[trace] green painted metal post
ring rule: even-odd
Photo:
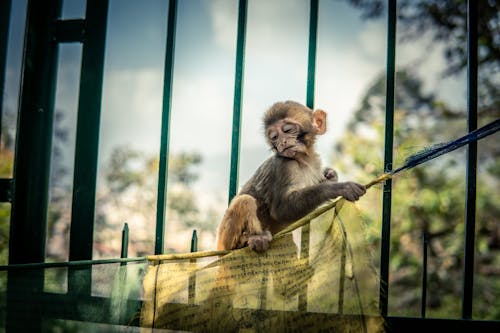
[[[69,260],[87,260],[92,259],[93,251],[93,239],[97,166],[103,77],[104,65],[105,43],[108,7],[108,0],[87,0],[85,24],[85,34],[83,42],[82,58],[75,151],[75,159],[73,189],[72,214],[70,234]],[[91,272],[90,267],[69,270],[68,289],[70,293],[82,293],[90,295],[91,289]]]
[[[45,242],[48,190],[50,170],[51,146],[58,50],[57,44],[52,41],[51,28],[53,23],[59,15],[61,6],[60,0],[54,0],[47,2],[30,1],[28,5],[26,39],[24,49],[23,70],[15,160],[13,204],[12,206],[9,263],[43,262],[45,258]]]
[[[388,12],[387,55],[386,82],[386,112],[385,131],[384,168],[386,173],[392,171],[393,155],[394,116],[395,96],[395,62],[396,40],[396,19],[397,5],[396,0],[389,0]],[[389,271],[390,239],[391,208],[392,192],[392,182],[390,179],[385,181],[383,192],[382,226],[381,253],[380,284],[379,308],[383,316],[387,315],[388,309],[388,285]]]
[[[477,142],[468,143],[467,150],[466,184],[465,235],[463,281],[462,314],[462,319],[472,319],[474,263],[476,202],[477,156]],[[477,56],[478,48],[477,42],[478,38],[478,5],[476,1],[468,0],[468,41],[467,86],[467,125],[469,133],[477,129],[478,75],[477,68],[478,54]]]
[[[197,252],[198,248],[198,242],[197,229],[193,230],[191,241],[191,245],[190,252]]]
[[[232,134],[231,156],[230,173],[228,200],[230,202],[237,192],[238,185],[239,169],[240,142],[242,98],[243,92],[244,68],[244,61],[246,38],[247,6],[248,8],[247,0],[239,0],[238,22],[237,35],[236,63],[235,74],[235,83],[234,92],[233,111]]]
[[[155,240],[155,254],[159,254],[163,253],[164,246],[165,218],[167,189],[168,173],[169,141],[171,105],[172,95],[174,61],[175,39],[177,8],[177,0],[170,0],[169,3],[167,29],[166,48],[164,72],[163,101],[162,114],[161,137],[159,159],[159,173],[158,180],[157,203],[156,229]]]
[[[189,276],[188,287],[188,304],[195,304],[196,288],[196,271],[195,271]],[[192,234],[191,243],[191,247],[190,252],[197,252],[198,248],[198,241],[197,230],[195,229]],[[190,262],[195,264],[197,259],[196,259],[191,259]]]
[[[317,43],[318,17],[319,4],[319,0],[310,0],[310,7],[309,32],[308,57],[307,80],[306,102],[306,106],[314,110],[315,80],[316,63]],[[310,238],[310,230],[309,226],[303,226],[301,234],[301,248],[300,257],[307,260],[309,256]],[[300,311],[307,311],[307,284],[299,294],[298,307]]]
[[[428,240],[428,231],[424,230],[422,234],[422,256],[423,260],[422,265],[422,273],[421,277],[422,283],[421,281],[422,286],[421,299],[421,318],[425,318],[426,314],[427,296],[427,272],[428,266],[427,262],[428,256],[428,248],[429,244]]]
[[[121,248],[121,253],[120,258],[124,259],[128,257],[129,233],[129,228],[127,223],[125,223],[122,231]],[[127,262],[123,262],[119,264],[122,268],[121,267],[119,271],[119,286],[120,290],[125,290],[127,287],[127,268],[122,266],[127,266]],[[120,300],[118,304],[118,309],[115,309],[114,313],[118,313],[119,322],[123,322],[127,323],[128,321],[126,314],[127,311],[126,304],[123,300]]]
[[[129,235],[129,228],[127,223],[124,223],[124,226],[122,232],[121,252],[120,258],[127,258],[128,256]]]
[[[0,178],[0,202],[11,202],[12,200],[12,183],[13,183],[12,179],[4,178]]]
[[[426,229],[422,233],[422,294],[420,308],[420,316],[425,319],[425,311],[427,308],[427,250],[429,247],[429,234]]]
[[[57,44],[52,40],[53,23],[59,17],[61,10],[61,0],[51,0],[49,1],[29,1],[27,8],[26,36],[23,55],[22,81],[20,100],[14,175],[14,189],[11,216],[9,248],[9,264],[18,264],[37,262],[43,262],[45,258],[45,243],[47,216],[48,190],[50,173],[51,145],[52,135],[58,50]],[[28,297],[32,298],[42,293],[44,285],[44,270],[33,270],[26,272],[9,271],[7,286],[6,332],[19,332],[25,330],[32,332],[42,331],[41,305],[37,302],[22,302]]]
[[[343,314],[344,297],[345,285],[346,272],[347,256],[347,236],[344,230],[342,230],[343,234],[341,251],[340,270],[339,278],[338,299],[338,314]]]
[[[319,0],[311,0],[310,5],[310,16],[309,35],[308,58],[307,88],[306,99],[306,106],[312,109],[314,108],[315,80],[316,63],[317,43],[318,17],[319,4]]]
[[[55,38],[58,43],[85,42],[86,28],[87,21],[84,19],[73,19],[69,20],[59,20],[56,22],[55,33]]]

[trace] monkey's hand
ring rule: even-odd
[[[324,169],[323,174],[326,180],[332,181],[334,182],[338,182],[338,175],[336,171],[333,169],[328,167]]]
[[[270,232],[266,230],[264,233],[260,234],[252,235],[248,236],[248,246],[253,250],[260,253],[267,251],[269,247],[269,244],[273,238]]]
[[[339,195],[343,197],[347,200],[352,202],[353,201],[357,201],[360,197],[366,193],[366,189],[365,186],[354,182],[340,182],[342,183],[337,183],[333,185],[338,186],[339,194]]]

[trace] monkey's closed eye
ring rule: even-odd
[[[269,133],[269,138],[271,141],[275,141],[278,137],[278,134],[276,132],[273,132]]]
[[[292,124],[284,124],[282,128],[283,132],[288,133],[294,129],[295,129],[295,126]]]

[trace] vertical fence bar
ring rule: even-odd
[[[120,258],[126,258],[128,257],[128,253],[129,235],[129,228],[127,223],[124,223],[124,226],[122,231],[122,235],[121,252]],[[127,263],[123,263],[121,264],[125,264]]]
[[[421,309],[421,318],[425,318],[426,314],[427,294],[427,263],[428,241],[428,232],[424,231],[422,235],[422,255],[423,259],[422,266],[422,274],[421,278],[422,280]]]
[[[319,0],[311,0],[310,5],[309,39],[308,54],[308,64],[307,83],[306,106],[312,109],[314,108],[315,80],[316,61],[317,45],[318,14]]]
[[[5,84],[6,67],[6,63],[8,47],[9,26],[10,22],[11,0],[0,1],[0,140],[2,136],[2,130],[3,100]]]
[[[52,39],[51,31],[53,22],[59,17],[61,8],[61,0],[54,0],[42,3],[33,0],[28,3],[22,74],[22,85],[20,93],[20,100],[14,176],[14,194],[11,219],[9,264],[33,262],[43,262],[45,258],[45,238],[51,151],[55,92],[55,84],[57,68],[58,46]]]
[[[344,230],[342,230],[343,234],[341,251],[340,272],[339,278],[338,301],[338,314],[343,314],[344,297],[345,283],[345,271],[347,260],[347,235]]]
[[[108,0],[87,0],[85,24],[85,35],[83,41],[81,72],[75,150],[75,162],[73,182],[73,191],[72,212],[70,234],[69,260],[87,260],[92,259],[93,251],[93,239],[95,208],[97,169],[102,92],[104,64],[106,31],[108,10]],[[69,269],[68,292],[90,294],[91,288],[91,269],[90,266],[77,269]]]
[[[188,286],[188,304],[194,304],[195,302],[196,290],[196,270],[193,270],[189,277]],[[190,251],[193,252],[197,252],[198,248],[198,241],[197,230],[195,229],[192,234],[191,243],[191,247]],[[195,264],[197,259],[196,259],[191,259],[190,262]]]
[[[474,266],[475,230],[476,204],[476,186],[477,164],[477,143],[475,141],[467,145],[466,191],[465,224],[465,237],[463,278],[462,319],[472,319],[473,284]],[[478,80],[477,65],[478,11],[477,6],[477,1],[469,0],[467,21],[468,25],[468,42],[467,46],[468,50],[467,77],[467,125],[469,133],[477,128],[477,86]]]
[[[300,258],[308,260],[309,256],[310,236],[310,226],[308,225],[302,227],[301,235],[300,254]],[[298,296],[298,311],[307,311],[307,300],[308,288],[306,283],[300,292]]]
[[[397,5],[396,0],[389,0],[388,7],[387,59],[386,78],[386,109],[385,132],[384,165],[385,172],[389,172],[392,170],[393,156],[394,113],[395,95],[395,60],[396,38],[396,17]],[[392,182],[389,178],[384,185],[383,196],[381,252],[380,285],[379,307],[382,315],[387,315],[388,305],[388,288],[390,244],[391,201],[392,199]]]
[[[237,193],[239,170],[239,166],[241,119],[242,95],[243,91],[244,69],[244,61],[246,38],[247,6],[248,8],[247,0],[240,0],[239,3],[238,17],[237,40],[235,79],[233,110],[232,137],[231,153],[230,176],[228,198],[229,203]]]
[[[120,258],[128,258],[129,233],[129,228],[127,223],[125,222],[122,230],[121,247],[121,253]],[[122,266],[127,266],[127,262],[121,262],[120,265],[121,267],[118,272],[119,280],[118,288],[121,290],[126,290],[127,286],[127,268]],[[114,313],[118,313],[119,322],[122,322],[126,312],[126,308],[125,305],[126,303],[121,297],[119,301],[116,305],[118,308],[113,311]]]
[[[167,29],[166,47],[164,71],[164,78],[162,116],[160,152],[159,155],[159,173],[158,180],[157,203],[155,246],[155,254],[162,254],[164,247],[165,216],[166,206],[166,201],[168,174],[169,140],[170,128],[171,101],[172,99],[173,74],[174,58],[176,21],[177,11],[177,0],[170,0],[169,3]]]
[[[61,12],[61,0],[51,0],[47,1],[28,1],[24,47],[23,52],[22,82],[20,91],[19,112],[14,170],[14,187],[11,216],[9,247],[9,265],[45,261],[45,251],[48,193],[49,182],[56,78],[58,53],[57,43],[52,39],[52,29]],[[42,308],[40,302],[33,301],[44,289],[44,272],[41,268],[24,272],[8,271],[5,322],[5,332],[20,332],[24,331],[37,332],[42,331]]]
[[[318,14],[319,0],[310,0],[310,7],[309,31],[308,52],[307,84],[306,99],[306,106],[312,109],[314,108],[315,79],[317,44]],[[309,225],[302,227],[301,238],[301,249],[300,256],[305,259],[309,257],[310,235],[310,230]],[[307,311],[307,284],[299,294],[298,305],[299,311]]]
[[[263,276],[261,280],[260,287],[259,304],[258,309],[261,310],[266,310],[267,304],[267,288],[269,279],[268,274],[270,273],[266,270],[263,271]]]
[[[197,252],[198,248],[198,242],[197,229],[193,230],[191,241],[191,246],[190,251],[193,252]]]

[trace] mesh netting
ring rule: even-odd
[[[156,256],[149,257],[150,264],[144,278],[144,300],[141,312],[140,326],[204,332],[237,332],[243,330],[259,332],[286,332],[323,331],[346,332],[378,332],[383,330],[383,322],[377,311],[378,285],[377,275],[373,268],[371,255],[366,246],[364,225],[354,205],[343,200],[337,200],[300,220],[276,236],[267,252],[259,254],[247,248],[232,251]],[[309,238],[308,251],[300,247],[304,237]]]

